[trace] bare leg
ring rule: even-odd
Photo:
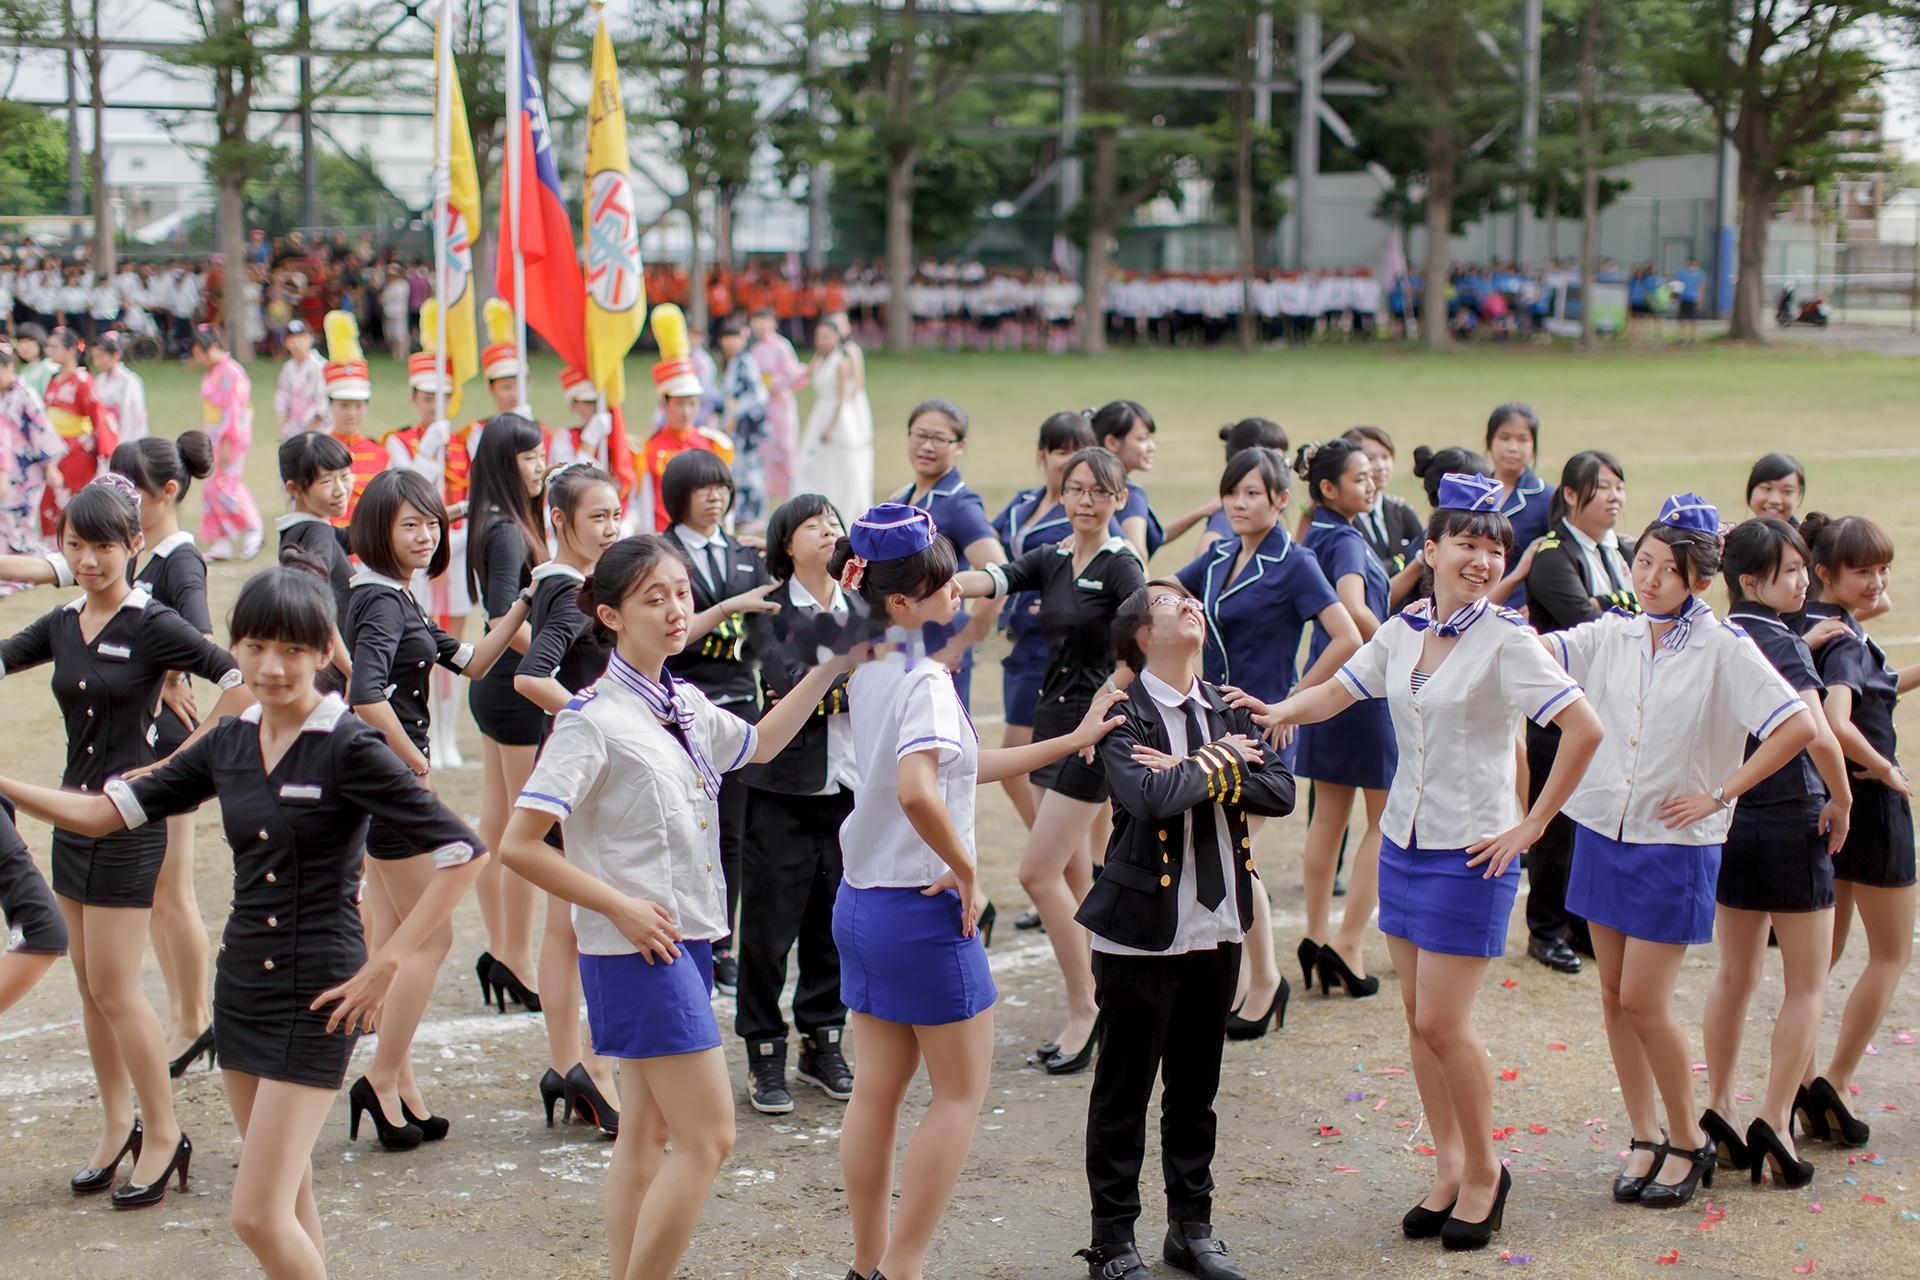
[[[1846,881],[1836,881],[1836,898],[1835,917],[1830,955],[1830,966],[1836,965],[1844,952],[1850,931],[1856,903],[1855,885]]]
[[[1696,1149],[1705,1145],[1705,1137],[1698,1126],[1687,1034],[1674,1013],[1673,991],[1687,946],[1625,938],[1618,1000],[1641,1051],[1641,1068],[1650,1073],[1664,1105],[1671,1141],[1676,1147]],[[1691,1170],[1686,1160],[1667,1160],[1655,1178],[1659,1182],[1671,1185],[1682,1182]]]
[[[482,734],[481,739],[482,775],[479,834],[488,849],[495,849],[506,824],[512,801],[506,794],[499,744]],[[500,858],[490,858],[476,881],[475,894],[487,940],[487,949],[498,959],[505,944],[504,922],[501,902],[501,876],[508,874]]]
[[[1328,940],[1333,886],[1340,843],[1346,832],[1355,789],[1316,781],[1313,785],[1316,798],[1303,849],[1304,908],[1306,915],[1306,937],[1323,943]]]
[[[4,1011],[25,995],[46,973],[59,957],[55,955],[23,952],[0,953],[0,1013]]]
[[[694,1053],[638,1060],[629,1064],[623,1074],[643,1078],[655,1105],[667,1121],[669,1151],[645,1191],[633,1229],[633,1240],[646,1242],[644,1248],[629,1249],[625,1280],[669,1280],[676,1274],[718,1173],[733,1149],[735,1138],[734,1100],[724,1054],[717,1048]]]
[[[1063,976],[1066,993],[1067,1021],[1058,1039],[1063,1055],[1076,1055],[1090,1037],[1097,1014],[1091,968],[1089,933],[1073,918],[1091,885],[1090,868],[1079,855],[1099,806],[1042,789],[1034,822],[1020,865],[1020,881],[1040,913]]]
[[[1026,827],[1030,829],[1033,825],[1037,806],[1036,792],[1027,775],[1014,775],[1002,780],[1001,786]],[[1002,747],[1009,748],[1027,745],[1032,741],[1033,727],[1009,724],[1003,728]]]
[[[412,1080],[410,1054],[413,1038],[427,1006],[437,972],[452,943],[452,925],[444,924],[415,952],[403,959],[382,1013],[373,1058],[365,1072],[390,1123],[405,1124],[402,1101],[423,1119],[433,1115]],[[430,857],[415,857],[369,861],[375,879],[379,881],[396,919],[403,919],[414,907],[436,870]]]
[[[157,1179],[172,1157],[181,1134],[175,1118],[161,1022],[140,987],[139,972],[148,937],[149,909],[82,906],[87,988],[94,1009],[108,1030],[138,1101],[145,1129],[144,1144],[131,1176],[135,1184],[146,1185]],[[127,1126],[116,1126],[123,1141]]]
[[[1420,1205],[1435,1210],[1445,1210],[1457,1200],[1464,1169],[1464,1152],[1459,1121],[1454,1111],[1440,1062],[1417,1033],[1419,959],[1422,954],[1410,940],[1388,935],[1385,940],[1400,982],[1415,1082],[1437,1154],[1432,1184]]]
[[[965,1163],[989,1081],[993,1041],[993,1014],[990,1008],[961,1023],[912,1028],[925,1059],[933,1097],[909,1143],[902,1171],[898,1213],[879,1269],[890,1280],[920,1280],[932,1238],[943,1217]]]
[[[1454,1217],[1475,1223],[1488,1217],[1498,1190],[1500,1167],[1490,1136],[1492,1125],[1492,1075],[1485,1050],[1472,1022],[1472,1007],[1489,962],[1484,958],[1420,951],[1417,958],[1413,1031],[1437,1066],[1457,1129],[1451,1140],[1459,1152],[1460,1181]]]
[[[537,989],[537,968],[532,947],[534,913],[541,891],[505,866],[499,859],[489,859],[480,873],[479,888],[483,914],[488,925],[489,951],[523,982]],[[498,848],[513,803],[531,775],[536,749],[530,746],[502,745],[482,736],[485,773],[482,792],[481,835],[488,848]],[[491,912],[488,916],[488,894],[492,894]]]
[[[112,1028],[94,1000],[89,987],[90,975],[86,943],[84,907],[76,901],[56,894],[56,900],[68,925],[70,956],[81,1001],[86,1043],[101,1098],[104,1127],[99,1141],[86,1167],[99,1169],[120,1150],[135,1121],[131,1083]]]
[[[195,851],[194,814],[184,813],[166,819],[167,849],[155,887],[151,923],[152,944],[170,1001],[165,1046],[169,1059],[183,1052],[211,1023],[209,980],[209,946],[206,926],[199,910],[193,877]]]
[[[1348,886],[1342,923],[1328,943],[1357,976],[1366,977],[1364,942],[1377,903],[1379,870],[1379,853],[1382,837],[1380,824],[1389,792],[1366,788],[1362,793],[1367,816],[1367,825],[1348,866]]]
[[[1720,961],[1703,1009],[1703,1040],[1710,1092],[1709,1106],[1737,1129],[1742,1128],[1735,1094],[1736,1070],[1750,1001],[1762,975],[1770,913],[1742,910],[1719,905],[1716,914]],[[1795,1057],[1793,1067],[1797,1072],[1801,1058]]]
[[[1797,1155],[1792,1132],[1792,1106],[1805,1064],[1811,1060],[1824,1008],[1833,912],[1825,911],[1776,915],[1773,919],[1782,954],[1785,992],[1773,1033],[1767,1090],[1761,1114]]]
[[[1628,938],[1610,928],[1596,923],[1590,925],[1599,970],[1605,1028],[1633,1138],[1646,1142],[1660,1142],[1662,1132],[1655,1100],[1655,1082],[1637,1031],[1622,1005],[1623,966]],[[1652,1152],[1631,1151],[1622,1174],[1634,1177],[1644,1176],[1652,1166],[1654,1156]]]
[[[920,1062],[920,1043],[912,1028],[853,1011],[850,1018],[859,1068],[853,1094],[842,1121],[841,1166],[848,1197],[853,1239],[853,1269],[863,1276],[880,1267],[888,1246],[895,1151],[900,1108]]]
[[[603,1195],[609,1246],[610,1274],[617,1278],[627,1275],[640,1208],[665,1159],[668,1131],[666,1120],[647,1085],[643,1073],[631,1066],[621,1072],[621,1129],[614,1148]]]
[[[1848,883],[1867,937],[1868,960],[1847,1001],[1837,1041],[1825,1076],[1844,1096],[1870,1040],[1890,1008],[1899,980],[1910,963],[1915,915],[1915,887],[1881,888]]]
[[[244,1140],[229,1213],[233,1229],[257,1259],[268,1280],[324,1280],[326,1273],[325,1243],[313,1190],[311,1152],[338,1092],[225,1071],[231,1107]]]

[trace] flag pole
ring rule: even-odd
[[[507,42],[507,117],[510,122],[506,152],[513,273],[516,298],[514,309],[518,375],[517,404],[530,405],[527,328],[527,290],[523,255],[522,196],[524,178],[521,139],[525,111],[524,18],[519,0],[509,0],[509,26]]]
[[[447,413],[447,392],[452,373],[447,346],[447,319],[450,306],[447,219],[451,190],[450,163],[451,141],[451,0],[441,0],[436,37],[436,63],[437,69],[433,185],[434,255],[436,314],[435,362],[436,366],[435,421],[445,420]]]

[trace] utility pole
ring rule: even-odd
[[[1523,100],[1519,142],[1519,161],[1523,170],[1530,171],[1536,163],[1541,97],[1542,0],[1521,0],[1520,27]],[[1528,254],[1526,200],[1516,199],[1513,217],[1511,260],[1524,271]]]
[[[299,103],[298,123],[301,153],[301,222],[305,228],[317,226],[317,160],[315,152],[314,137],[310,0],[297,0],[297,39],[301,50],[298,60],[298,81]]]
[[[1296,19],[1295,57],[1297,89],[1297,122],[1294,147],[1295,193],[1293,215],[1293,267],[1298,270],[1308,265],[1311,249],[1310,222],[1319,164],[1322,34],[1320,18],[1310,5],[1303,5]]]

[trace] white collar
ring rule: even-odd
[[[1197,677],[1192,677],[1192,683],[1186,692],[1179,691],[1144,669],[1139,672],[1139,679],[1151,699],[1163,707],[1177,709],[1190,701],[1204,709],[1205,704],[1200,695],[1201,684]]]
[[[567,577],[584,584],[586,576],[583,571],[559,561],[551,560],[534,567],[531,573],[532,580],[537,582],[553,577]]]
[[[1577,544],[1587,551],[1595,552],[1604,547],[1619,552],[1619,538],[1617,530],[1609,530],[1605,541],[1598,541],[1588,536],[1569,519],[1563,522],[1565,528]]]
[[[195,542],[194,534],[190,530],[182,529],[156,543],[151,549],[151,555],[155,558],[165,559],[181,546],[192,546]]]
[[[276,531],[283,532],[303,523],[310,522],[328,524],[329,522],[313,514],[301,511],[291,511],[276,518],[275,527]]]
[[[120,610],[129,608],[143,610],[152,599],[145,587],[135,587],[122,600],[116,610],[116,614]],[[68,602],[64,607],[71,612],[78,613],[84,608],[88,597],[84,594]]]
[[[820,603],[796,576],[788,579],[788,593],[794,604],[799,607],[823,608]],[[848,610],[848,605],[843,591],[838,582],[832,582],[831,603],[823,607],[835,614],[845,614]]]
[[[698,551],[710,546],[716,546],[723,550],[726,550],[726,539],[723,531],[717,528],[712,535],[700,535],[684,524],[675,523],[673,527],[674,534],[685,547],[692,551]]]
[[[350,710],[338,693],[327,693],[301,726],[299,733],[332,733],[339,721]],[[245,708],[238,716],[243,722],[259,725],[263,709],[257,702]]]
[[[405,594],[410,594],[410,584],[378,573],[368,568],[361,568],[349,581],[350,588],[371,585],[384,586]]]
[[[1131,543],[1121,536],[1110,534],[1096,551],[1096,557],[1101,553],[1126,551],[1133,554],[1138,558],[1138,554]],[[1068,557],[1073,556],[1073,540],[1069,537],[1056,544],[1055,554]]]

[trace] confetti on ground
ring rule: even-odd
[[[1864,1051],[1867,1056],[1879,1056],[1880,1051],[1877,1046],[1870,1042]]]
[[[1805,1264],[1794,1264],[1792,1269],[1795,1275],[1809,1275],[1814,1273],[1816,1268],[1815,1260],[1809,1258]]]
[[[1655,1261],[1658,1263],[1666,1265],[1672,1265],[1677,1263],[1679,1259],[1679,1250],[1676,1248],[1663,1255],[1657,1255]]]
[[[1504,1141],[1512,1137],[1517,1131],[1517,1127],[1508,1126],[1510,1127],[1497,1128],[1492,1131],[1492,1139],[1495,1141]]]
[[[1549,1126],[1542,1124],[1534,1123],[1530,1123],[1528,1127],[1530,1133],[1538,1135],[1549,1133]]]
[[[1384,1068],[1376,1068],[1373,1073],[1376,1074],[1400,1076],[1406,1074],[1406,1069],[1395,1067],[1388,1067]]]
[[[1345,1100],[1352,1101],[1364,1100],[1365,1094],[1361,1092],[1349,1092],[1344,1095]]]
[[[1856,1096],[1860,1094],[1860,1087],[1856,1084],[1852,1084],[1850,1083],[1848,1087],[1849,1094]]]
[[[1892,1042],[1897,1045],[1911,1045],[1915,1043],[1915,1035],[1905,1032],[1901,1032],[1895,1034],[1892,1038]]]
[[[1500,1077],[1503,1081],[1512,1082],[1518,1079],[1518,1070],[1514,1068],[1507,1068],[1501,1070]]]
[[[1320,1137],[1326,1137],[1343,1136],[1342,1131],[1335,1127],[1323,1124],[1319,1126],[1318,1133]]]
[[[1887,1203],[1885,1197],[1870,1192],[1861,1194],[1863,1202],[1870,1204],[1883,1205]]]
[[[1565,1043],[1557,1042],[1549,1042],[1547,1046],[1550,1050],[1561,1051],[1566,1051],[1568,1047]]]
[[[1532,1260],[1531,1255],[1525,1254],[1514,1254],[1509,1251],[1503,1250],[1499,1256],[1503,1263],[1522,1266],[1530,1265]]]
[[[1823,1212],[1823,1205],[1819,1202],[1811,1202],[1809,1205],[1809,1213],[1819,1214]]]
[[[1333,1168],[1336,1173],[1347,1174],[1355,1174],[1361,1172],[1357,1169],[1341,1165],[1337,1165]]]
[[[1710,1232],[1721,1222],[1727,1218],[1727,1212],[1715,1206],[1710,1201],[1706,1207],[1706,1215],[1696,1225],[1696,1230],[1704,1232]]]
[[[1383,1096],[1378,1099],[1373,1110],[1377,1112],[1381,1111],[1387,1104],[1387,1099]]]
[[[1880,1108],[1884,1111],[1897,1111],[1901,1109],[1899,1104],[1891,1103],[1883,1103]]]
[[[1708,1065],[1704,1062],[1696,1062],[1691,1065],[1691,1070],[1696,1073],[1704,1072],[1708,1069]]]
[[[1427,1156],[1433,1156],[1437,1154],[1436,1148],[1423,1144],[1419,1144],[1415,1149],[1417,1153]]]
[[[1509,989],[1517,988],[1518,984],[1516,980],[1509,978],[1503,980],[1502,984],[1504,988]]]

